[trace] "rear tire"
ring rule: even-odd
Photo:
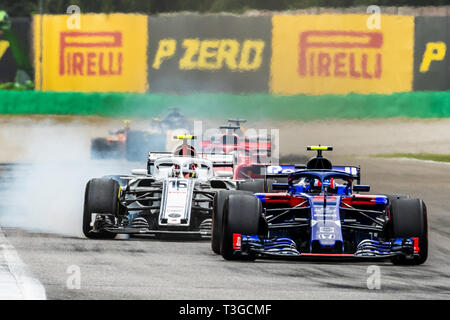
[[[410,199],[410,196],[409,195],[401,194],[385,194],[385,195],[389,200],[391,203],[393,200],[400,199]]]
[[[237,190],[248,191],[254,193],[263,193],[265,190],[265,184],[263,179],[257,179],[255,180],[250,180],[238,181],[237,184]]]
[[[391,213],[392,225],[391,223],[392,238],[411,238],[415,237],[419,238],[419,255],[414,257],[413,259],[407,259],[403,256],[397,256],[392,259],[392,263],[399,265],[418,265],[422,264],[427,260],[428,252],[428,236],[427,213],[427,209],[425,203],[420,199],[400,198],[391,200]]]
[[[247,194],[231,194],[225,201],[223,211],[223,227],[220,252],[224,259],[229,260],[253,260],[255,259],[254,255],[244,256],[237,254],[233,248],[233,234],[250,235],[260,235],[262,230],[261,226],[262,214],[262,205],[259,199]]]
[[[92,215],[93,213],[102,214],[107,214],[113,219],[117,216],[119,209],[119,205],[118,200],[120,187],[118,181],[111,179],[100,178],[90,179],[86,186],[83,219],[83,233],[87,238],[96,239],[113,239],[117,234],[106,231],[91,232],[93,228],[91,225]]]
[[[237,186],[237,190],[249,191],[250,192],[255,193],[259,193],[272,192],[272,184],[276,181],[273,179],[256,179],[254,180],[250,180],[238,181]]]

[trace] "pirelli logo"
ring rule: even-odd
[[[123,71],[123,51],[122,53],[123,41],[122,32],[117,31],[111,32],[60,32],[59,75],[62,76],[68,75],[91,76],[110,76],[121,75]]]
[[[299,38],[299,50],[298,73],[301,77],[325,77],[348,78],[362,78],[366,79],[381,78],[383,70],[382,57],[381,49],[383,45],[383,34],[379,32],[331,31],[309,31],[301,32]]]
[[[43,90],[62,91],[75,91],[88,92],[92,91],[107,92],[144,92],[148,89],[147,74],[148,17],[140,14],[81,14],[81,29],[67,29],[67,15],[52,15],[34,16],[34,30],[40,30],[42,22],[42,32],[34,32],[35,53],[41,53],[35,55],[35,73],[36,87]]]
[[[273,16],[271,73],[270,84],[271,92],[278,94],[308,94],[319,95],[323,94],[372,93],[386,93],[410,91],[412,87],[414,35],[414,17],[382,15],[382,29],[368,29],[366,24],[368,15],[359,14],[283,15]]]

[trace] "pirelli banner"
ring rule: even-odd
[[[381,15],[378,26],[369,27],[367,14],[322,14],[318,15],[266,14],[256,16],[225,14],[191,14],[182,13],[156,16],[132,14],[82,14],[78,25],[71,24],[69,15],[44,15],[42,20],[36,15],[33,23],[36,89],[57,91],[102,91],[184,93],[211,92],[236,93],[270,93],[283,95],[304,94],[319,95],[323,94],[372,93],[386,94],[416,90],[450,90],[450,60],[448,47],[450,42],[450,17],[424,17]],[[0,54],[6,50],[7,43],[0,40]]]
[[[101,91],[144,92],[148,89],[146,68],[147,62],[147,16],[130,14],[88,14],[80,16],[79,25],[71,22],[68,15],[44,15],[41,23],[39,15],[34,17],[35,69],[36,88],[44,90],[61,91]]]
[[[270,69],[271,45],[271,16],[254,17],[230,15],[213,15],[181,14],[177,15],[149,17],[148,78],[151,92],[232,92],[236,93],[245,92],[268,92],[268,85]]]
[[[382,16],[380,29],[370,30],[367,26],[368,15],[349,14],[345,15],[327,15],[274,15],[273,20],[273,25],[271,81],[271,92],[279,94],[343,94],[351,92],[364,93],[386,93],[408,91],[412,90],[413,69],[414,18],[402,16]]]

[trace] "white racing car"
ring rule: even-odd
[[[197,155],[192,147],[183,144],[184,151],[191,147],[194,153],[189,156],[181,155],[175,155],[171,153],[149,153],[148,168],[144,169],[133,170],[131,175],[125,176],[109,176],[91,179],[86,186],[83,219],[83,232],[87,238],[103,239],[114,238],[116,234],[149,234],[153,235],[168,234],[192,235],[202,237],[209,237],[211,233],[213,202],[217,190],[236,190],[236,182],[232,180],[232,170],[228,171],[224,170],[220,171],[214,170],[233,166],[233,155],[209,155],[205,154]]]

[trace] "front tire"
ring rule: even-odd
[[[413,238],[417,237],[419,240],[419,254],[412,259],[408,259],[404,256],[397,256],[392,259],[392,263],[399,265],[418,265],[422,264],[427,260],[428,252],[428,236],[427,213],[427,209],[425,203],[420,199],[412,199],[400,198],[391,200],[391,213],[392,225],[391,223],[392,238]]]
[[[244,256],[237,252],[233,248],[233,234],[250,235],[260,235],[262,230],[261,226],[262,214],[262,205],[259,199],[251,195],[245,194],[232,194],[225,200],[223,212],[223,227],[220,252],[224,259],[229,260],[250,260],[255,259],[253,255]]]
[[[219,254],[221,253],[220,250],[223,225],[223,209],[225,201],[229,195],[234,194],[242,194],[247,192],[232,190],[218,190],[214,198],[213,205],[212,221],[211,242],[211,247],[214,253]],[[247,194],[251,194],[250,192]]]
[[[100,178],[90,179],[86,186],[83,219],[83,233],[87,238],[96,239],[113,239],[116,234],[104,230],[94,231],[92,225],[91,227],[92,214],[102,214],[113,220],[117,216],[119,209],[119,197],[120,187],[118,181],[111,179]]]
[[[400,199],[410,199],[411,197],[409,195],[405,194],[385,194],[385,195],[389,200],[391,202],[397,199],[397,200]]]

